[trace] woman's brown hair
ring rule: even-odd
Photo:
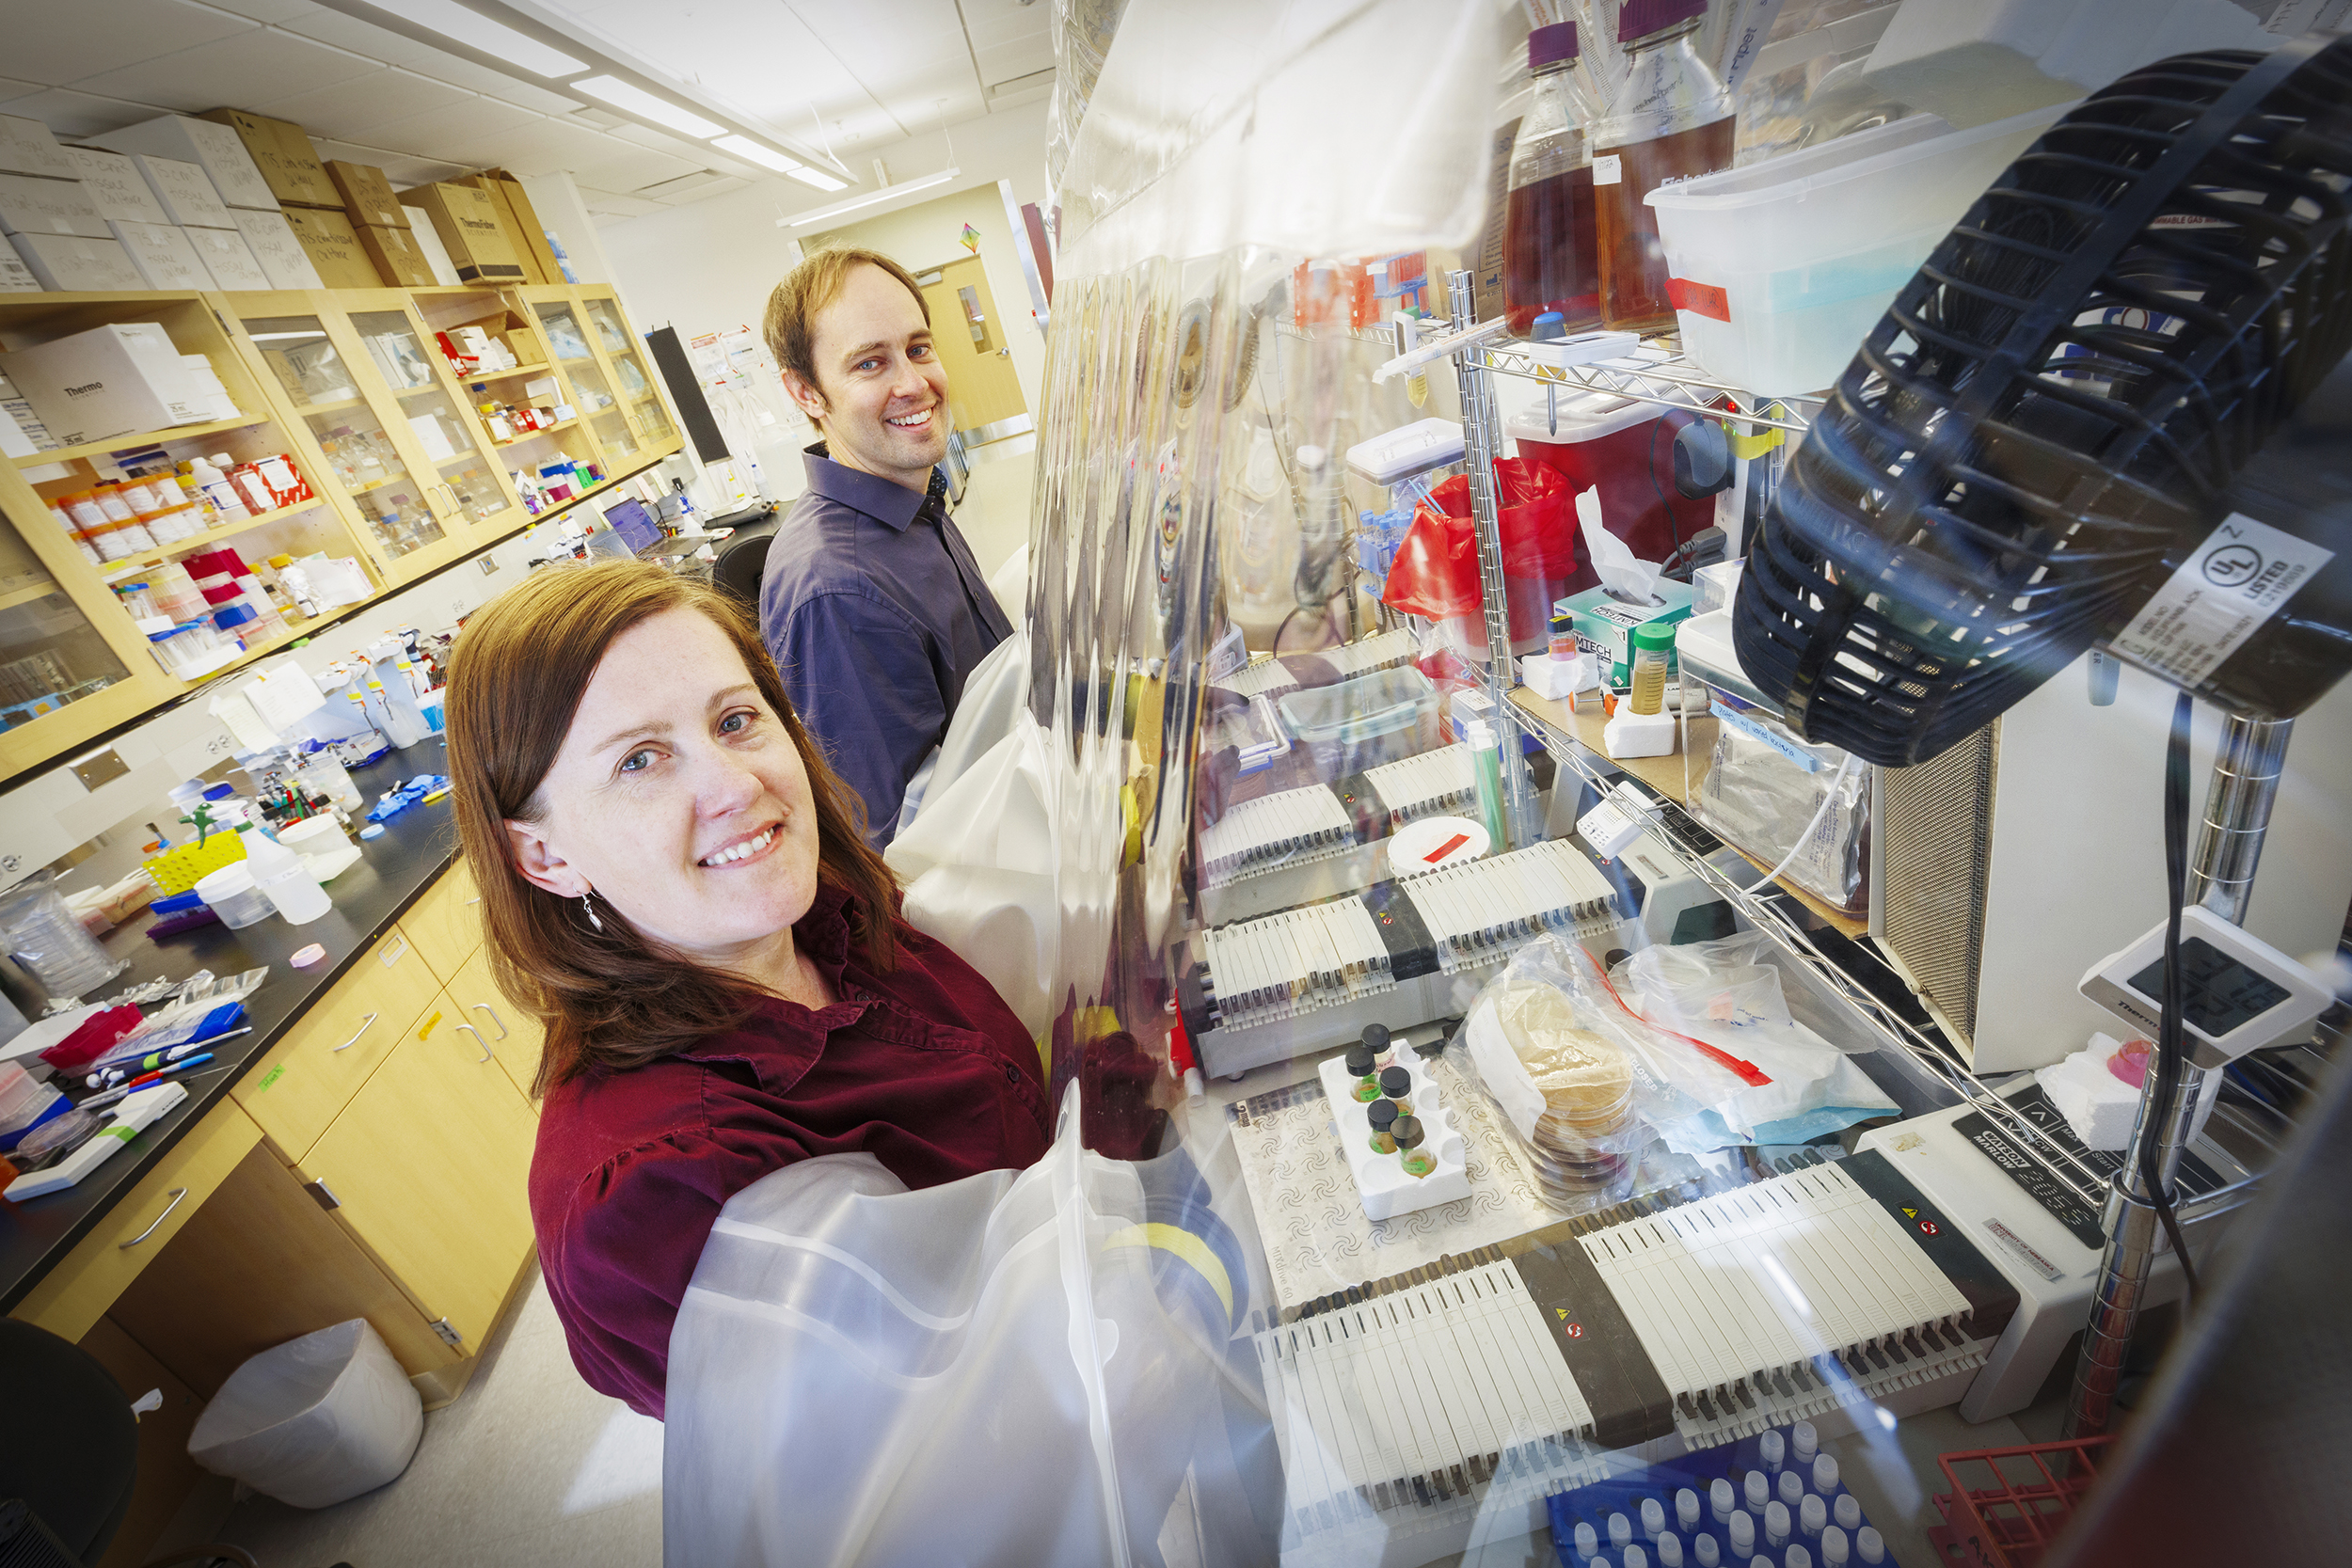
[[[486,946],[499,986],[539,1019],[548,1032],[534,1095],[591,1069],[637,1067],[741,1023],[763,999],[759,989],[647,939],[606,905],[601,931],[592,928],[576,903],[529,882],[515,863],[505,823],[535,820],[545,807],[538,795],[597,667],[616,638],[652,617],[682,608],[703,613],[729,636],[763,698],[785,724],[806,769],[817,812],[819,882],[848,894],[851,939],[869,969],[884,973],[895,963],[895,879],[865,837],[863,801],[828,766],[794,712],[774,664],[743,608],[720,592],[651,563],[614,562],[545,568],[499,596],[468,621],[454,646],[445,704],[449,772],[462,848],[480,888]]]

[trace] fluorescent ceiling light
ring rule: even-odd
[[[451,0],[401,0],[394,14],[475,49],[498,56],[543,77],[557,77],[587,69],[587,64]]]
[[[823,191],[836,191],[848,188],[847,182],[818,169],[803,167],[786,171],[788,177]]]
[[[564,84],[568,88],[583,92],[624,110],[705,140],[722,135],[725,128],[611,75],[596,75]]]
[[[959,176],[961,169],[950,167],[933,174],[895,183],[852,199],[777,220],[778,228],[799,228],[824,221],[899,197],[940,185]]]
[[[714,148],[728,151],[776,171],[787,172],[804,167],[799,162],[739,135],[727,135],[717,137],[712,144]]]

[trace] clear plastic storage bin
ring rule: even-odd
[[[256,883],[252,871],[244,861],[238,861],[202,877],[195,884],[195,891],[229,928],[237,929],[253,926],[275,912],[273,904]]]
[[[1687,355],[1709,372],[1759,393],[1794,395],[1831,386],[1900,288],[1994,178],[2071,105],[2052,105],[1959,132],[1931,114],[1915,116],[1816,147],[1664,187],[1650,194],[1675,289],[1677,325]]]
[[[1405,665],[1322,687],[1283,694],[1276,705],[1290,734],[1308,750],[1314,777],[1328,782],[1430,750],[1438,742],[1438,697],[1431,680],[1417,668]]]

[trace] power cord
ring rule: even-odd
[[[2192,698],[2185,690],[2177,696],[2167,751],[2164,795],[2164,819],[2168,904],[2160,1019],[2155,1062],[2156,1094],[2141,1133],[2140,1164],[2153,1205],[2184,1275],[2185,1308],[2192,1302],[2199,1285],[2167,1184],[2157,1164],[2161,1130],[2169,1123],[2184,1060],[2183,1029],[2185,977],[2179,957],[2186,879],[2190,732],[2193,710]]]

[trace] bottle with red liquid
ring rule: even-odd
[[[1567,333],[1586,331],[1600,325],[1601,311],[1593,174],[1576,87],[1578,40],[1574,22],[1534,28],[1527,42],[1533,83],[1530,103],[1512,150],[1507,183],[1503,284],[1507,325],[1513,335],[1525,338],[1538,313],[1558,311]]]
[[[1627,48],[1627,76],[1612,101],[1609,114],[1594,127],[1594,182],[1597,212],[1602,316],[1609,328],[1639,331],[1672,326],[1674,319],[1666,262],[1654,213],[1643,199],[1660,186],[1728,168],[1732,165],[1735,123],[1732,97],[1694,46],[1707,8],[1706,0],[1626,0],[1619,12],[1619,41]]]

